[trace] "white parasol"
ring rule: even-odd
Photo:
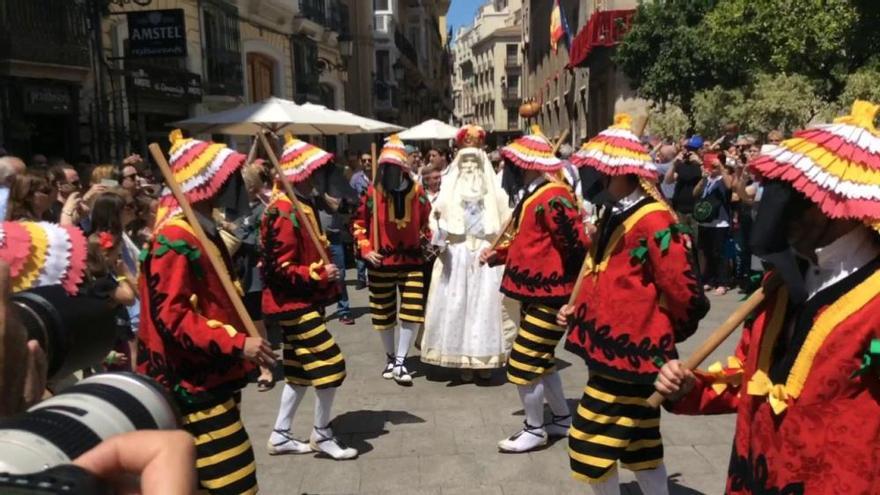
[[[441,140],[454,139],[460,129],[435,119],[430,119],[404,131],[399,134],[400,139],[405,141],[424,140]]]

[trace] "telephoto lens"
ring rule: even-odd
[[[0,421],[0,473],[20,474],[33,473],[70,462],[108,438],[126,432],[155,429],[165,430],[178,429],[180,416],[164,389],[147,377],[125,372],[98,374],[81,381],[31,408],[24,414]]]
[[[17,315],[27,330],[28,338],[37,340],[48,358],[48,380],[66,376],[74,372],[100,363],[111,349],[117,336],[115,309],[107,299],[82,295],[71,296],[59,285],[54,285],[35,288],[13,294],[10,298]]]

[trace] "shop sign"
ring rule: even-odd
[[[23,108],[25,113],[40,114],[67,114],[71,113],[73,108],[71,95],[68,88],[52,86],[26,86],[24,91],[25,95]]]
[[[128,57],[132,58],[155,57],[183,57],[187,55],[185,19],[184,9],[165,9],[167,10],[133,11],[127,13],[128,31]]]
[[[130,88],[138,95],[191,102],[201,102],[203,93],[201,78],[198,74],[191,73],[184,71],[169,71],[151,68],[147,69],[141,68],[132,71],[129,77]]]

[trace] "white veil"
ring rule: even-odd
[[[482,149],[470,147],[459,150],[447,173],[443,178],[439,194],[433,206],[433,211],[440,215],[438,220],[432,213],[432,227],[435,231],[439,228],[453,235],[465,235],[464,207],[463,206],[461,172],[459,165],[462,157],[469,156],[475,156],[481,165],[483,196],[483,230],[487,236],[499,235],[503,224],[511,214],[507,194],[500,188],[495,179],[495,174],[488,156]]]

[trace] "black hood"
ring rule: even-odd
[[[315,189],[319,195],[326,194],[334,198],[347,201],[355,204],[359,200],[357,193],[346,179],[343,170],[339,167],[330,163],[314,171],[311,177],[312,183]]]
[[[505,159],[504,167],[502,173],[502,181],[501,185],[503,190],[507,193],[511,207],[516,204],[519,191],[525,187],[523,171],[514,165],[509,161]]]
[[[610,205],[613,201],[606,188],[607,176],[593,167],[582,166],[578,170],[580,179],[582,195],[586,201],[598,207]]]
[[[377,172],[377,181],[386,192],[400,191],[406,189],[411,181],[409,174],[401,167],[397,165],[384,163],[379,165]]]
[[[751,238],[751,247],[754,254],[773,266],[783,279],[789,291],[789,297],[793,303],[800,303],[806,300],[807,294],[802,273],[798,259],[788,240],[788,233],[793,222],[799,220],[807,209],[811,206],[811,202],[802,194],[792,188],[789,183],[778,180],[764,182],[762,196],[758,206],[756,219],[752,227]]]
[[[226,216],[227,221],[231,222],[243,216],[249,215],[251,210],[249,204],[249,199],[242,174],[238,171],[230,176],[225,182],[216,196],[213,201],[213,206],[224,211]]]

